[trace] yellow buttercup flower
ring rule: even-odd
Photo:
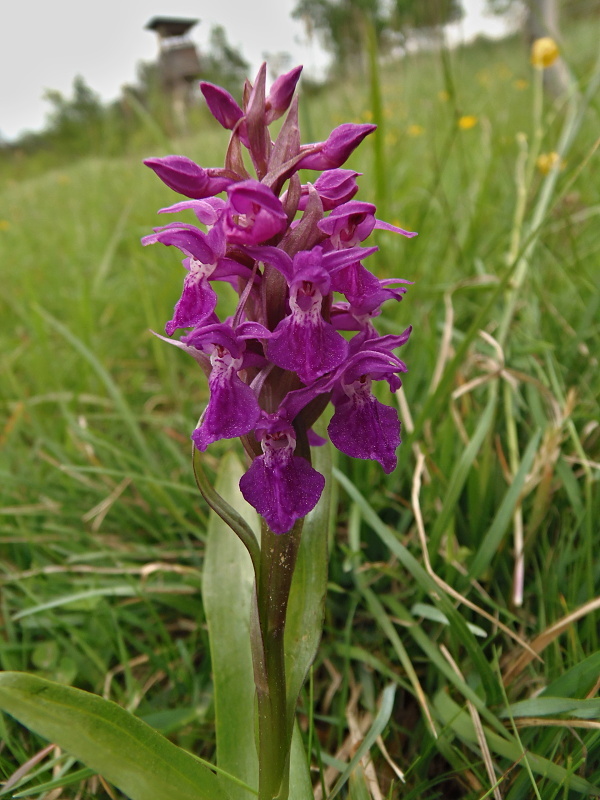
[[[469,130],[473,128],[477,124],[478,120],[476,116],[470,115],[466,115],[460,117],[458,121],[458,127],[462,130]]]
[[[532,45],[530,59],[533,66],[539,69],[543,69],[551,66],[558,57],[559,51],[557,44],[551,37],[542,37],[534,41]]]
[[[412,137],[417,137],[423,135],[425,129],[421,125],[417,124],[412,124],[408,126],[407,131],[408,135]]]
[[[561,158],[558,153],[553,151],[554,152],[540,154],[536,161],[536,165],[538,169],[542,174],[546,175],[557,165],[559,165],[559,169],[564,169],[565,163]]]

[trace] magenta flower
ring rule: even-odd
[[[232,243],[253,245],[267,241],[283,231],[287,226],[287,217],[280,200],[273,193],[268,187],[255,180],[248,180],[232,185],[228,191],[229,198],[224,213],[223,228],[228,241]]]
[[[377,125],[367,124],[344,123],[332,131],[327,140],[317,144],[301,146],[301,152],[306,151],[306,156],[302,158],[298,166],[305,169],[326,170],[341,167],[351,154],[367,135],[376,130]]]
[[[317,192],[322,204],[324,211],[329,211],[351,200],[358,191],[358,185],[355,179],[362,174],[351,170],[339,168],[325,171],[315,181],[314,188]],[[303,185],[301,189],[301,194],[299,204],[299,210],[305,210],[308,201],[309,187]]]
[[[180,223],[172,223],[143,238],[144,245],[160,242],[166,245],[174,245],[188,257],[182,262],[188,273],[185,277],[182,295],[175,307],[173,317],[165,326],[166,334],[171,335],[178,328],[185,328],[197,325],[214,311],[218,297],[210,285],[209,280],[228,280],[238,276],[249,276],[249,270],[237,261],[225,257],[225,249],[226,241],[222,228],[215,226],[206,234],[192,225]]]
[[[240,437],[250,464],[240,483],[242,493],[275,533],[286,533],[316,505],[324,487],[324,478],[310,464],[310,448],[324,443],[311,428],[330,400],[335,408],[328,429],[331,443],[348,456],[378,461],[387,473],[396,467],[401,426],[395,406],[382,403],[372,392],[373,381],[386,381],[393,393],[407,367],[393,351],[408,340],[410,328],[399,335],[379,336],[376,325],[384,302],[402,300],[408,280],[379,277],[362,263],[377,253],[377,248],[362,245],[376,228],[411,237],[415,234],[376,219],[376,206],[355,200],[358,172],[341,167],[375,125],[341,124],[322,142],[302,146],[299,133],[297,101],[293,97],[301,71],[298,67],[279,77],[267,92],[264,64],[253,84],[246,83],[241,105],[225,90],[204,82],[201,88],[212,115],[232,135],[223,168],[204,169],[181,155],[145,161],[169,187],[189,198],[162,209],[162,213],[194,212],[198,225],[174,221],[142,239],[143,244],[161,243],[181,250],[186,271],[182,294],[166,327],[169,337],[178,329],[189,329],[181,339],[166,339],[191,356],[208,378],[209,400],[191,437],[201,452],[218,440]],[[221,313],[214,281],[225,282],[238,293],[237,306],[227,318]],[[314,182],[301,184],[299,169],[320,171]],[[269,125],[287,112],[276,138],[272,138]],[[249,175],[249,165],[254,165],[255,177]]]
[[[230,93],[221,87],[215,85],[208,82],[200,82],[200,88],[210,111],[217,121],[226,129],[232,130],[235,126],[243,117],[244,113]]]
[[[292,528],[296,520],[303,517],[314,508],[324,488],[325,480],[306,460],[294,454],[296,443],[296,436],[293,426],[286,420],[275,415],[263,414],[256,432],[264,454],[253,460],[252,464],[240,481],[240,488],[244,497],[264,518],[275,533],[285,533]]]
[[[211,169],[207,170],[199,166],[189,159],[183,156],[172,155],[161,158],[145,159],[144,164],[150,167],[167,186],[175,191],[188,197],[198,199],[213,196],[223,191],[233,182],[233,178],[226,175],[225,170],[217,169]]]
[[[250,330],[245,332],[242,325],[235,331],[227,324],[217,323],[193,331],[181,339],[184,344],[202,351],[209,355],[212,368],[209,377],[210,400],[192,437],[196,446],[202,451],[211,443],[220,439],[239,437],[252,431],[259,420],[261,412],[255,392],[238,375],[244,368],[245,339],[255,337],[257,333],[256,327],[250,324]],[[266,330],[262,333],[268,335]]]

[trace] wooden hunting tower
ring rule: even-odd
[[[167,17],[154,17],[146,24],[146,29],[155,31],[158,35],[160,52],[158,62],[159,74],[164,88],[167,92],[179,95],[187,94],[190,84],[199,77],[201,70],[200,60],[196,47],[187,34],[200,20],[194,19]]]

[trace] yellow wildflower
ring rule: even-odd
[[[0,231],[5,231],[9,229],[10,227],[10,223],[8,220],[4,219],[0,219]]]
[[[534,41],[532,45],[530,59],[533,66],[539,69],[543,69],[552,65],[559,55],[559,50],[555,41],[550,37],[542,37]]]
[[[527,89],[529,85],[529,81],[522,79],[516,79],[513,84],[514,88],[521,91]]]
[[[557,164],[561,170],[565,168],[565,162],[560,157],[558,153],[553,151],[554,152],[540,154],[536,161],[536,165],[538,169],[542,174],[547,175]]]
[[[408,126],[407,131],[408,135],[412,137],[417,137],[423,135],[425,129],[421,125],[417,124],[412,124]]]
[[[438,98],[443,102],[447,102],[449,99],[449,94],[446,90],[442,90],[438,92]]]
[[[477,124],[478,120],[476,116],[472,115],[466,115],[460,117],[458,121],[458,127],[462,130],[469,130],[473,128]]]

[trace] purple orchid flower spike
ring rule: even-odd
[[[298,519],[302,518],[316,506],[324,487],[326,479],[303,458],[294,454],[296,443],[296,432],[287,419],[276,414],[270,415],[263,412],[260,422],[255,431],[256,438],[260,442],[263,454],[253,460],[251,467],[240,480],[240,488],[244,497],[266,521],[273,532],[279,534],[287,533]]]
[[[307,155],[298,162],[298,168],[321,170],[335,169],[341,166],[366,136],[375,131],[377,126],[372,124],[366,124],[344,123],[333,130],[326,141],[317,144],[301,146],[301,151],[307,151]]]
[[[335,410],[328,429],[332,443],[349,456],[377,460],[388,473],[395,467],[401,427],[396,410],[378,401],[372,391],[373,381],[386,380],[394,392],[407,366],[392,351],[407,340],[410,329],[399,336],[380,336],[375,326],[384,302],[403,299],[406,280],[378,277],[362,263],[378,249],[362,245],[374,229],[390,230],[409,238],[416,234],[377,219],[375,205],[356,201],[358,172],[342,167],[354,150],[377,126],[347,123],[336,127],[324,141],[301,145],[297,102],[294,95],[301,71],[300,66],[278,77],[266,93],[266,65],[262,65],[253,83],[245,82],[241,106],[228,91],[203,81],[200,87],[212,114],[231,135],[224,168],[204,168],[182,155],[145,161],[170,188],[189,198],[160,210],[164,213],[193,212],[202,228],[183,222],[172,222],[142,240],[145,245],[157,242],[180,249],[186,273],[182,294],[165,329],[170,336],[178,329],[188,329],[187,336],[169,342],[193,356],[209,379],[210,399],[192,438],[200,451],[219,439],[240,437],[251,465],[240,483],[244,495],[277,534],[287,532],[317,503],[325,480],[310,466],[310,447],[324,443],[311,428],[331,398]],[[223,321],[213,281],[227,282],[240,296],[234,314]],[[318,170],[316,179],[302,186],[299,174],[300,169]],[[274,141],[267,126],[288,112]],[[301,437],[301,455],[296,453],[296,437]]]
[[[226,170],[218,169],[212,169],[206,170],[184,156],[171,155],[163,158],[152,158],[144,160],[144,164],[152,169],[167,186],[176,192],[191,198],[199,199],[213,196],[223,191],[234,181],[234,177],[226,175]]]
[[[229,197],[224,213],[223,222],[223,228],[229,242],[237,244],[256,245],[267,241],[283,231],[287,226],[287,216],[280,201],[269,188],[254,180],[247,180],[233,185],[228,193]]]

